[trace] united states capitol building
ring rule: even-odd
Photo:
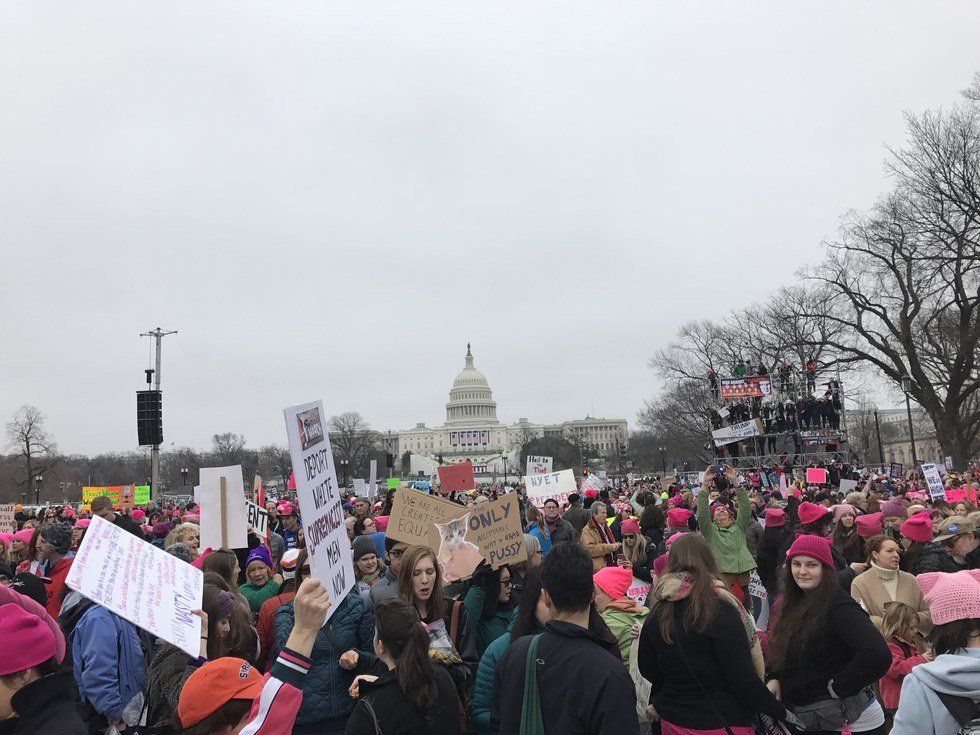
[[[503,474],[505,458],[508,473],[521,474],[517,465],[521,448],[528,440],[538,437],[552,437],[569,439],[588,446],[597,455],[615,454],[618,444],[628,444],[628,422],[623,419],[600,419],[587,416],[583,419],[566,421],[559,424],[535,424],[522,417],[514,424],[502,424],[497,415],[497,405],[486,377],[475,368],[473,355],[468,343],[464,369],[456,376],[449,394],[444,426],[428,427],[423,423],[381,440],[388,443],[387,450],[398,456],[411,452],[411,474],[421,471],[428,475],[440,464],[452,464],[469,460],[474,464],[475,472],[482,475]]]

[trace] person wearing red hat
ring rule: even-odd
[[[898,543],[889,537],[881,535],[869,539],[866,545],[870,565],[869,569],[855,578],[851,588],[851,594],[868,613],[876,627],[881,628],[886,607],[892,602],[901,602],[911,607],[918,615],[918,630],[926,636],[931,628],[928,605],[924,603],[922,593],[915,581],[915,576],[899,569],[901,553]]]
[[[806,732],[839,733],[847,723],[852,733],[887,733],[884,713],[870,688],[889,669],[892,655],[880,633],[859,605],[838,583],[830,538],[811,534],[797,536],[788,550],[783,582],[783,597],[768,644],[769,688],[805,726]]]
[[[685,533],[691,531],[690,520],[694,515],[692,511],[686,508],[673,507],[668,510],[667,515],[667,525],[663,533],[663,538],[664,542],[673,535],[679,533]]]
[[[883,534],[883,526],[880,512],[876,513],[859,516],[855,519],[855,524],[857,528],[857,533],[861,538],[866,540],[872,537]]]
[[[827,539],[836,572],[836,578],[842,588],[849,592],[851,584],[856,575],[866,570],[868,565],[864,562],[853,562],[848,564],[842,554],[830,541],[829,537],[832,531],[833,514],[828,507],[804,501],[799,504],[797,511],[797,516],[800,522],[795,536],[790,543],[803,536],[811,536]],[[780,556],[784,556],[789,547],[788,545]]]
[[[13,735],[87,735],[88,729],[75,710],[74,684],[70,670],[59,670],[55,635],[46,623],[16,603],[0,604],[0,640],[3,644],[4,655],[0,659],[0,733]]]
[[[933,572],[955,573],[960,567],[944,545],[941,537],[933,538],[932,521],[924,511],[903,522],[900,527],[900,542],[904,550],[902,561],[902,569],[917,577],[921,574]],[[940,528],[952,521],[954,528],[958,528],[957,517],[953,516],[940,524]],[[972,536],[972,523],[967,526]],[[958,519],[966,525],[967,519]]]
[[[767,598],[770,602],[776,599],[778,592],[777,572],[778,572],[781,551],[787,543],[788,533],[786,526],[786,514],[781,508],[772,507],[766,509],[764,513],[765,526],[760,539],[756,557],[760,580],[767,591]]]

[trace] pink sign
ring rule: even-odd
[[[806,482],[809,484],[827,484],[827,471],[822,468],[807,468],[806,473]]]

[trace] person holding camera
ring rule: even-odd
[[[720,501],[710,503],[710,489],[712,485],[721,493],[738,484],[734,468],[727,465],[723,467],[709,467],[705,470],[703,483],[697,499],[697,516],[698,526],[714,555],[722,576],[729,588],[737,585],[742,591],[745,601],[749,599],[748,589],[750,572],[758,567],[748,548],[746,537],[746,531],[752,519],[750,501],[747,490],[739,484],[737,488],[737,510],[734,514],[730,505]]]

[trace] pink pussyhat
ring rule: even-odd
[[[980,618],[980,570],[965,570],[954,573],[931,572],[918,575],[916,581],[922,590],[925,600],[928,604],[933,624],[938,625],[960,620],[975,620]]]

